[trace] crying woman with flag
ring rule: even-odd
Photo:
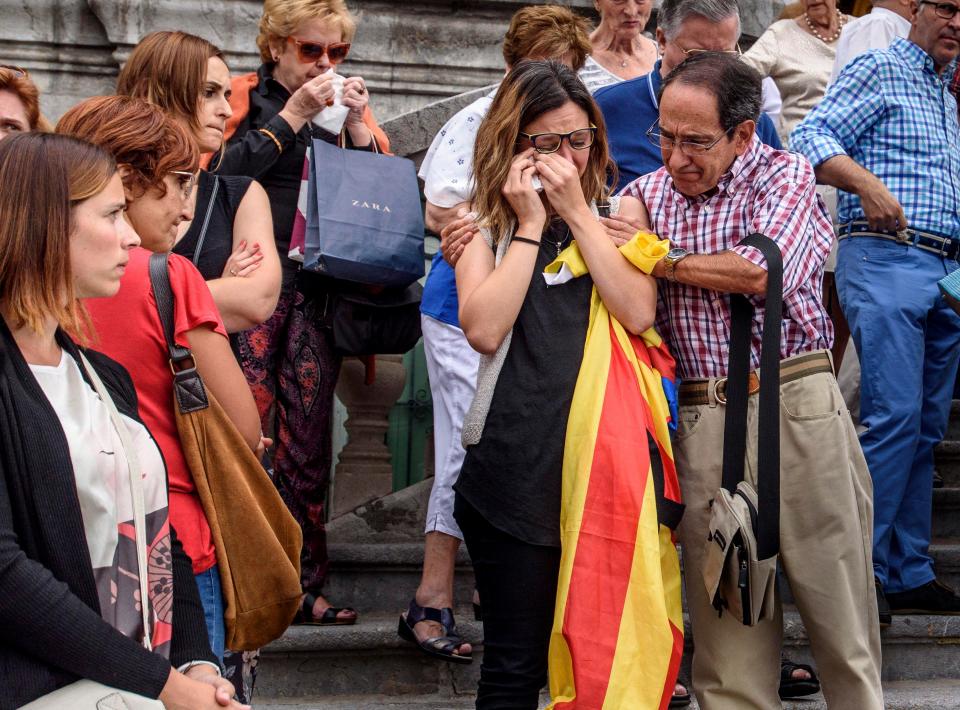
[[[472,559],[484,616],[484,653],[476,708],[535,708],[549,671],[552,708],[665,708],[670,701],[682,652],[680,575],[671,533],[683,513],[669,436],[675,417],[674,361],[654,329],[656,286],[649,273],[668,246],[647,231],[613,240],[599,220],[614,215],[635,223],[645,212],[636,198],[608,198],[609,160],[603,117],[575,73],[558,62],[520,62],[506,77],[476,137],[473,206],[481,238],[470,240],[456,266],[461,325],[470,344],[482,354],[475,399],[462,427],[466,456],[456,488],[455,514]]]

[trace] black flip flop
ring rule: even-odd
[[[457,631],[452,608],[437,609],[430,607],[422,607],[412,600],[406,614],[401,614],[398,626],[398,636],[414,644],[429,656],[453,663],[460,664],[471,664],[473,659],[471,655],[461,655],[454,653],[464,642]],[[415,624],[425,620],[440,623],[444,631],[444,635],[430,638],[420,641],[414,631]]]
[[[814,694],[820,691],[821,687],[818,677],[811,666],[807,664],[796,663],[784,657],[781,661],[781,669],[779,695],[781,699],[795,698]],[[797,670],[804,670],[810,674],[810,678],[806,679],[793,678],[793,673]]]
[[[311,594],[305,593],[293,625],[321,626],[354,625],[357,620],[356,610],[350,607],[328,607],[319,618],[313,617],[313,609],[317,598]],[[344,611],[352,612],[355,616],[346,619],[340,618],[339,614]]]
[[[680,695],[672,694],[668,707],[671,708],[684,708],[689,706],[692,701],[692,696],[688,688],[688,683],[678,678],[675,682],[684,687],[685,694]]]

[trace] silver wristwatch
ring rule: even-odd
[[[670,249],[664,259],[666,279],[672,282],[676,282],[675,269],[677,263],[688,256],[690,252],[682,248],[675,247]]]

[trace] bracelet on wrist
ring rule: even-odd
[[[511,242],[515,241],[518,242],[530,244],[539,247],[540,241],[516,235],[511,238]]]

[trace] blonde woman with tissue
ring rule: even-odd
[[[299,270],[299,264],[287,258],[306,150],[312,138],[322,139],[349,149],[389,152],[389,141],[370,113],[368,88],[361,77],[340,77],[336,68],[347,57],[357,24],[342,0],[265,0],[257,41],[263,63],[255,73],[233,78],[230,102],[233,113],[227,125],[227,148],[209,163],[222,174],[251,176],[265,188],[271,204],[276,245],[281,257],[283,276],[279,301],[273,316],[262,325],[243,333],[239,340],[240,358],[258,405],[264,431],[276,441],[273,458],[274,478],[283,498],[303,529],[302,584],[305,596],[297,623],[316,625],[343,625],[356,623],[356,610],[333,606],[321,593],[328,569],[323,507],[331,466],[331,418],[333,395],[341,360],[333,350],[331,332],[324,318],[324,303],[335,284],[320,275]]]

